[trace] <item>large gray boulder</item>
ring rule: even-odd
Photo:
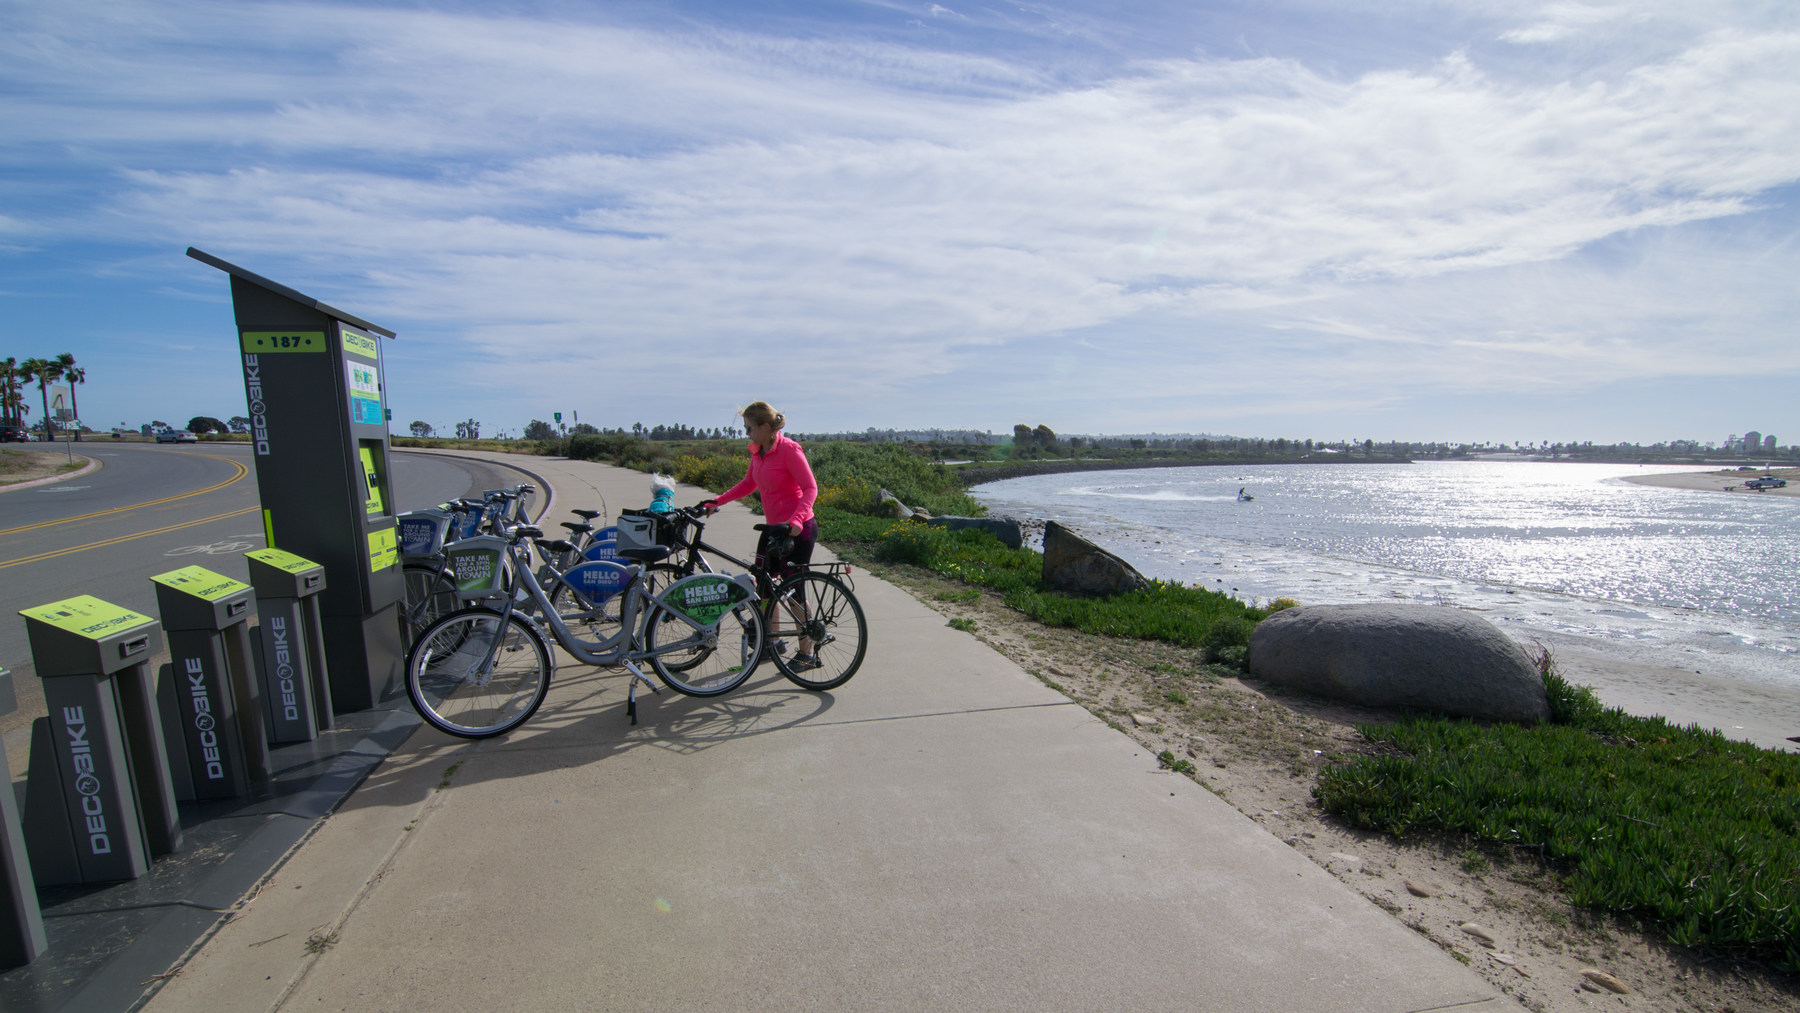
[[[1045,523],[1042,580],[1051,587],[1074,593],[1105,596],[1145,588],[1148,584],[1147,580],[1127,562],[1070,531],[1055,521]]]
[[[1013,549],[1022,548],[1023,538],[1019,523],[1011,517],[983,518],[952,516],[932,516],[925,520],[927,524],[943,527],[953,531],[972,529],[985,531],[993,535],[1006,546]]]
[[[1390,604],[1308,605],[1277,612],[1257,625],[1248,647],[1249,674],[1271,683],[1370,707],[1413,709],[1485,720],[1533,723],[1551,716],[1540,672],[1526,652],[1495,625],[1466,611],[1440,606]]]

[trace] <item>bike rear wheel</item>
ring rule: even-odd
[[[486,738],[504,734],[528,720],[542,704],[550,685],[552,669],[550,652],[536,628],[519,616],[477,607],[451,613],[426,627],[406,657],[406,688],[413,704],[425,721],[448,734],[468,738]]]
[[[767,604],[771,654],[778,670],[790,681],[809,690],[824,691],[844,684],[858,671],[868,646],[865,614],[851,591],[838,579],[822,572],[808,571],[789,577],[776,587]],[[804,668],[797,658],[801,638],[811,640],[817,667]]]
[[[644,649],[653,653],[649,659],[659,678],[672,689],[691,696],[715,696],[736,689],[750,677],[762,656],[766,638],[764,619],[753,601],[742,602],[723,615],[715,626],[696,629],[674,613],[653,606],[645,621],[642,638]]]

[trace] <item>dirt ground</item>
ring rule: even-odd
[[[1678,1011],[1791,1011],[1800,1009],[1800,980],[1765,967],[1675,947],[1624,919],[1570,907],[1556,892],[1557,869],[1532,854],[1448,839],[1405,841],[1351,829],[1325,813],[1311,795],[1318,767],[1371,749],[1353,725],[1384,720],[1388,715],[1274,691],[1204,663],[1199,650],[1043,627],[1001,604],[998,598],[909,567],[881,567],[874,571],[905,588],[947,618],[1158,754],[1193,764],[1192,777],[1376,905],[1423,935],[1533,1011],[1624,1009],[1670,1013]]]
[[[12,449],[0,450],[0,489],[20,483],[72,472],[86,466],[88,460],[77,454],[72,464],[60,447],[54,450],[24,450]]]

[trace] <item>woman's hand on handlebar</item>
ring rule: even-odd
[[[697,504],[697,508],[706,516],[710,516],[718,512],[719,506],[717,502],[713,500],[705,500]]]

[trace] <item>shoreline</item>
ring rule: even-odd
[[[1791,630],[1753,650],[1756,629],[1749,644],[1734,648],[1731,632],[1745,632],[1721,618],[1716,627],[1684,620],[1664,638],[1662,608],[1645,608],[1646,615],[1631,617],[1638,607],[1555,594],[1567,607],[1541,598],[1553,592],[1453,586],[1447,581],[1376,580],[1346,589],[1338,579],[1312,584],[1295,562],[1273,569],[1267,554],[1247,546],[1243,552],[1228,551],[1215,562],[1203,552],[1179,572],[1171,569],[1183,553],[1170,554],[1158,535],[1113,531],[1111,537],[1076,524],[1077,531],[1149,575],[1228,590],[1243,597],[1287,595],[1309,603],[1385,600],[1400,594],[1418,604],[1437,603],[1482,614],[1529,651],[1537,644],[1549,649],[1569,681],[1592,688],[1603,703],[1637,716],[1660,716],[1677,725],[1698,725],[1764,748],[1800,753],[1800,685],[1786,685],[1777,670],[1800,656],[1775,645],[1792,642]],[[1708,472],[1624,476],[1628,482],[1721,492],[1721,474]],[[1575,628],[1589,622],[1618,627],[1611,635]],[[1800,493],[1793,485],[1772,494]]]
[[[1788,479],[1789,485],[1784,488],[1759,491],[1744,488],[1743,482],[1764,473],[1760,471],[1743,472],[1736,469],[1704,472],[1696,471],[1643,475],[1623,476],[1624,481],[1641,485],[1722,493],[1775,496],[1800,496],[1800,468],[1772,469],[1769,473]]]

